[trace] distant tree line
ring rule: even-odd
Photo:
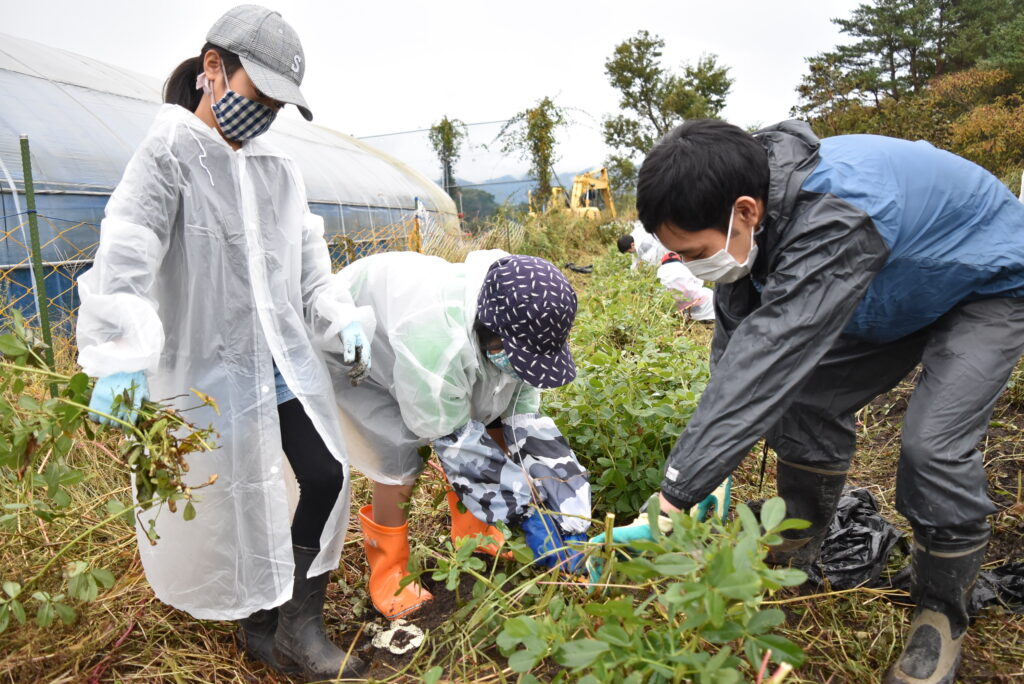
[[[799,102],[792,114],[809,120],[820,136],[850,133],[872,133],[911,139],[922,139],[974,161],[1016,188],[1024,165],[1024,0],[876,0],[858,6],[849,17],[834,19],[841,32],[857,40],[807,59],[809,70],[798,88]]]
[[[820,137],[852,133],[869,133],[928,141],[982,165],[1016,189],[1024,166],[1024,0],[873,0],[857,6],[848,17],[831,20],[853,41],[809,58],[791,115],[808,120]],[[716,55],[704,55],[675,69],[663,65],[664,39],[644,30],[616,45],[603,66],[610,85],[619,92],[619,112],[605,116],[602,124],[604,140],[613,152],[606,160],[618,205],[627,209],[635,200],[636,167],[659,138],[686,119],[719,117],[734,82]],[[540,197],[548,197],[554,176],[557,131],[571,123],[566,110],[547,96],[510,118],[499,135],[502,150],[527,160]],[[445,188],[458,201],[453,172],[465,134],[465,125],[446,116],[431,129],[430,138],[441,164]],[[462,190],[463,209],[480,219],[498,208],[489,192]]]

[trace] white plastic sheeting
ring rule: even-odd
[[[129,158],[154,119],[161,99],[162,81],[63,50],[0,33],[0,161],[10,171],[20,192],[22,173],[18,136],[30,135],[34,181],[42,212],[73,220],[98,221],[107,197],[118,182]],[[455,204],[437,185],[410,167],[349,136],[302,121],[280,117],[264,138],[296,160],[304,177],[312,210],[325,218],[327,236],[400,223],[413,215],[419,197],[441,231],[458,230]],[[9,188],[3,187],[0,196],[6,193],[0,216],[14,213]]]

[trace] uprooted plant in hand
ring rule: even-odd
[[[136,510],[166,509],[173,514],[184,501],[183,516],[188,521],[196,516],[195,490],[214,484],[216,475],[200,486],[189,487],[182,481],[188,470],[188,455],[212,449],[212,428],[198,429],[180,411],[146,400],[135,413],[134,424],[106,415],[117,427],[102,428],[89,421],[92,380],[84,373],[63,374],[48,368],[21,316],[16,312],[8,334],[0,335],[0,531],[5,559],[0,576],[0,633],[8,627],[12,617],[23,626],[27,621],[26,604],[34,605],[36,625],[47,628],[57,616],[67,625],[77,616],[69,601],[90,602],[116,582],[113,572],[90,561],[74,559],[105,533],[105,529],[120,521],[134,523]],[[96,492],[92,487],[99,458],[133,478],[134,504],[128,504],[119,496],[126,488]],[[154,516],[144,531],[151,544],[158,541]],[[197,393],[202,404],[213,405],[213,399]],[[19,568],[5,561],[20,556]],[[115,408],[129,398],[116,397]],[[112,437],[111,432],[122,430],[124,436]]]

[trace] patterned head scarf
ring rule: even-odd
[[[568,336],[577,311],[577,297],[572,287],[560,270],[548,261],[533,256],[511,255],[497,260],[486,274],[477,302],[477,317],[480,322],[500,337],[513,368],[524,381],[533,386],[544,389],[558,387],[569,383],[576,377],[576,370],[568,345]]]

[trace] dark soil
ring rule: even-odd
[[[417,626],[426,634],[444,624],[467,597],[471,596],[475,580],[470,574],[460,576],[460,584],[456,591],[448,590],[444,583],[423,576],[423,584],[434,598],[406,618],[408,622]],[[359,637],[355,651],[364,661],[370,664],[369,678],[382,679],[392,675],[410,663],[417,654],[417,648],[403,654],[394,654],[385,649],[372,647],[372,635],[366,633],[365,629]],[[358,630],[351,630],[340,639],[339,643],[350,643],[356,636]],[[374,611],[371,619],[382,626],[387,626],[388,621]],[[485,555],[478,556],[486,562],[493,563],[493,558]],[[427,648],[432,647],[429,642],[425,642]]]

